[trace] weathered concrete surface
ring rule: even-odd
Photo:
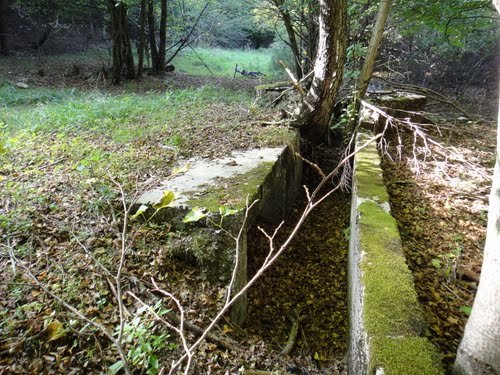
[[[191,160],[187,170],[162,183],[156,188],[143,194],[139,199],[136,206],[145,205],[150,207],[146,213],[148,217],[154,214],[154,220],[158,221],[169,222],[172,227],[169,239],[169,252],[171,256],[185,259],[198,265],[207,279],[229,282],[237,258],[236,278],[232,294],[236,293],[247,283],[247,230],[259,217],[272,222],[279,222],[286,216],[300,187],[302,171],[302,160],[294,154],[299,150],[298,136],[289,145],[277,148],[266,148],[234,153],[226,158],[211,161],[205,160]],[[246,296],[243,296],[233,308],[231,314],[232,320],[238,324],[242,324],[246,317]],[[163,196],[163,191],[173,191],[176,197],[170,207],[157,211],[151,206]],[[203,207],[209,216],[196,222],[184,223],[182,219],[194,207]],[[224,218],[220,229],[221,217],[218,210],[222,206],[238,211]],[[247,199],[249,203],[257,201],[245,221],[245,211]],[[234,239],[227,232],[236,237],[243,226],[238,248]]]
[[[421,336],[425,326],[417,298],[412,276],[406,264],[395,219],[391,216],[387,192],[383,182],[382,172],[379,165],[380,161],[375,143],[356,154],[354,163],[349,262],[350,346],[349,355],[350,373],[358,375],[381,373],[386,375],[395,374],[405,375],[410,374],[444,374],[437,351],[429,341]],[[357,149],[371,138],[370,132],[361,131],[357,137]]]
[[[401,91],[376,91],[369,94],[367,98],[368,102],[380,108],[390,116],[400,119],[408,119],[413,122],[420,123],[430,122],[422,113],[427,102],[427,97],[413,93]],[[376,133],[383,131],[387,123],[387,119],[378,113],[364,106],[361,110],[360,117],[361,126]]]

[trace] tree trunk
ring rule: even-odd
[[[312,84],[306,96],[294,113],[296,118],[294,125],[299,127],[303,137],[315,143],[324,141],[333,112],[335,100],[341,87],[347,42],[347,0],[320,0],[319,27],[319,42],[317,56],[314,66],[314,76]]]
[[[389,14],[391,3],[392,0],[381,0],[379,6],[376,21],[372,31],[372,34],[367,53],[358,81],[357,99],[362,99],[365,95],[367,89],[373,72],[373,68],[382,39],[386,21]]]
[[[128,24],[127,9],[124,3],[120,1],[119,3],[115,0],[107,0],[108,9],[110,13],[112,32],[112,57],[113,61],[112,74],[112,84],[119,84],[121,80],[121,73],[123,68],[126,67],[127,74],[127,78],[135,78],[135,72],[132,48],[128,31]]]
[[[8,36],[8,26],[7,28],[8,20],[8,0],[0,0],[0,54],[5,55],[9,55]]]
[[[158,60],[158,69],[161,73],[165,72],[166,46],[166,39],[167,17],[167,0],[161,0],[161,11],[160,22],[159,37]]]
[[[483,262],[478,290],[474,302],[472,312],[466,325],[463,337],[458,350],[454,368],[456,374],[479,375],[500,374],[500,164],[499,160],[500,152],[500,117],[497,129],[497,139],[496,162],[489,204],[487,235],[483,258]]]
[[[156,45],[155,25],[154,2],[153,0],[148,0],[148,27],[149,41],[151,56],[151,67],[153,74],[157,74],[159,69],[158,64],[158,51]]]
[[[273,4],[277,7],[286,29],[289,40],[289,45],[292,51],[294,59],[294,68],[296,77],[299,81],[303,76],[302,69],[300,64],[301,56],[297,40],[295,31],[293,27],[293,23],[290,14],[286,9],[283,0],[273,0]]]
[[[496,162],[493,177],[492,188],[490,196],[488,218],[487,234],[480,280],[472,311],[465,328],[464,335],[457,352],[457,356],[454,366],[455,374],[480,375],[500,374],[500,244],[500,131],[500,112],[499,114],[497,132]],[[500,14],[500,0],[493,0],[494,4]]]
[[[139,27],[140,27],[139,33],[140,33],[139,37],[138,56],[138,61],[137,76],[138,78],[142,77],[144,62],[145,38],[145,34],[146,6],[146,0],[141,0],[140,7],[140,23]]]

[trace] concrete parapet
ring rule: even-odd
[[[302,159],[295,154],[299,151],[298,135],[285,146],[276,148],[265,148],[233,153],[225,158],[216,160],[193,160],[189,162],[189,167],[141,196],[137,203],[137,207],[150,207],[144,212],[146,218],[153,215],[156,222],[168,222],[171,227],[168,240],[169,254],[175,258],[182,258],[196,264],[208,280],[229,282],[237,257],[238,261],[236,275],[232,294],[237,293],[247,283],[247,230],[259,218],[278,223],[285,218],[293,204],[295,196],[300,187],[302,172]],[[233,307],[231,314],[232,321],[241,325],[246,317],[246,296],[243,296]],[[152,206],[161,199],[165,192],[174,192],[176,199],[167,207],[157,212]],[[184,222],[187,213],[195,207],[202,209],[207,216],[194,222]],[[257,201],[250,212],[242,231],[238,247],[235,240],[228,233],[236,237],[243,226],[247,199],[249,203]],[[223,218],[221,231],[221,219],[220,206],[233,210],[231,215]]]
[[[425,326],[414,286],[413,277],[407,265],[402,249],[396,221],[390,214],[389,198],[383,180],[380,160],[375,142],[358,152],[354,159],[353,186],[351,214],[351,231],[349,257],[350,346],[349,351],[350,374],[362,375],[367,374],[404,375],[413,374],[426,375],[443,374],[439,355],[434,346],[422,336]],[[371,133],[363,130],[358,133],[356,145],[358,149],[371,138]]]

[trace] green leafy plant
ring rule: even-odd
[[[446,279],[448,283],[452,282],[456,280],[456,271],[458,264],[459,259],[461,255],[462,249],[460,245],[456,244],[455,248],[451,251],[445,254],[442,254],[435,258],[431,261],[431,265],[442,273]]]
[[[149,307],[145,306],[138,309],[134,318],[124,326],[124,338],[123,342],[130,347],[127,353],[127,357],[131,365],[139,369],[145,369],[147,374],[153,375],[158,373],[159,367],[158,351],[168,348],[173,349],[178,345],[168,341],[169,334],[165,333],[157,334],[155,327],[156,325]],[[108,368],[112,374],[116,374],[124,367],[121,359]],[[160,301],[152,308],[158,316],[162,316],[170,311],[162,307]],[[119,326],[116,330],[116,335],[118,334]]]

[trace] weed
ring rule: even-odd
[[[442,273],[448,283],[454,282],[456,279],[456,272],[458,265],[459,260],[462,252],[462,248],[460,244],[456,243],[455,244],[451,251],[445,254],[442,254],[435,258],[431,261],[431,265]],[[457,239],[463,236],[456,236]]]
[[[169,348],[174,348],[178,346],[168,342],[169,335],[165,333],[161,334],[155,334],[155,322],[152,318],[151,313],[147,307],[143,307],[138,309],[135,317],[124,326],[124,343],[130,346],[127,355],[131,365],[140,369],[147,369],[147,374],[157,374],[159,370],[159,360],[156,353],[162,349]],[[114,374],[118,373],[123,367],[122,361],[118,361],[110,367],[110,371]],[[165,315],[169,310],[162,308],[159,302],[154,308],[155,313],[159,316]],[[118,334],[118,326],[116,331]]]

